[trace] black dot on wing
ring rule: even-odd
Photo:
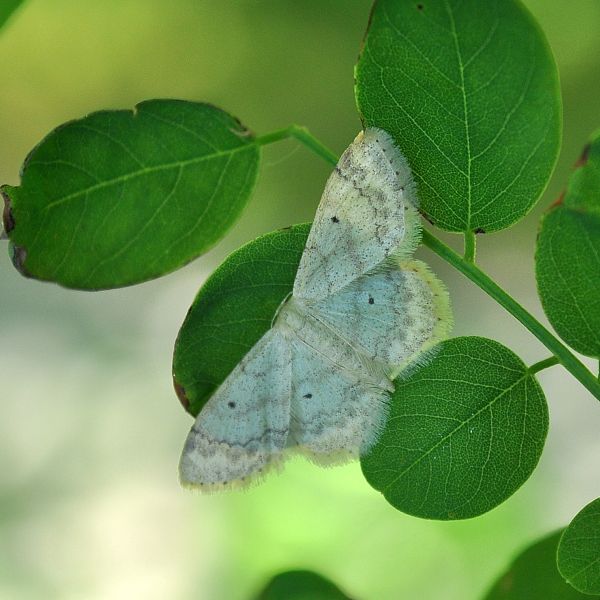
[[[229,403],[228,401],[228,406],[233,409],[236,405],[235,402],[231,401]]]
[[[331,219],[332,222],[335,223],[339,223],[339,218],[338,220],[337,216],[332,216]]]
[[[371,305],[375,304],[374,303],[374,298],[370,296],[369,295],[368,303]]]
[[[313,398],[312,397],[312,393],[308,393],[303,396],[303,397],[307,399]]]

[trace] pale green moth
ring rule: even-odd
[[[371,448],[385,422],[389,395],[394,390],[393,379],[410,365],[423,361],[432,347],[448,335],[451,325],[449,299],[444,287],[425,264],[410,258],[421,238],[416,189],[408,164],[385,131],[371,127],[360,133],[344,153],[327,182],[298,269],[292,294],[282,303],[269,331],[260,339],[214,393],[196,419],[186,441],[179,466],[182,484],[210,491],[249,485],[280,463],[294,449],[319,464],[330,464],[356,457]]]

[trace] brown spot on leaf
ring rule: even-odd
[[[11,259],[14,266],[21,275],[28,278],[34,278],[31,274],[26,268],[24,263],[25,263],[27,256],[27,252],[25,248],[17,245],[11,245]]]
[[[359,60],[363,52],[366,42],[371,26],[377,4],[377,2],[374,2],[371,7],[365,32],[359,46]],[[355,77],[354,80],[356,86],[356,68],[354,72]]]
[[[2,191],[1,194],[4,202],[3,217],[4,230],[8,234],[14,229],[15,225],[14,217],[12,211],[12,204],[10,198],[6,192]]]
[[[173,383],[175,391],[184,409],[189,413],[190,401],[186,395],[184,387],[180,384],[173,377]]]
[[[582,153],[581,155],[575,164],[575,167],[578,168],[586,165],[588,161],[591,147],[591,144],[587,144],[584,148]]]
[[[563,203],[565,195],[565,194],[564,190],[560,195],[558,199],[552,204],[550,205],[549,210],[551,210],[559,206]]]
[[[574,168],[580,168],[586,165],[588,161],[591,148],[591,144],[587,144],[584,148],[581,155],[575,163]],[[548,210],[550,211],[562,205],[565,197],[565,191],[562,191],[560,195],[556,201],[550,205]]]

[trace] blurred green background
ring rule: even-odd
[[[363,481],[358,464],[325,470],[295,458],[282,473],[249,492],[205,497],[179,489],[175,467],[190,421],[171,390],[170,371],[173,342],[187,309],[203,280],[230,251],[261,233],[296,222],[311,220],[330,167],[292,141],[267,148],[258,188],[241,221],[213,252],[166,278],[128,289],[97,293],[74,292],[20,278],[3,251],[0,258],[0,349],[1,355],[0,470],[0,598],[247,600],[274,572],[287,568],[315,568],[359,599],[476,600],[521,547],[538,536],[566,523],[584,504],[599,495],[600,411],[586,392],[559,367],[541,374],[551,408],[551,433],[539,468],[525,487],[498,509],[473,521],[450,523],[425,522],[396,512]],[[342,151],[360,127],[353,99],[353,68],[371,5],[365,0],[29,0],[0,35],[0,182],[17,184],[20,163],[33,145],[58,124],[101,108],[125,108],[150,97],[173,97],[212,102],[235,114],[257,133],[266,133],[294,122],[305,126],[336,151]],[[533,255],[538,215],[557,195],[590,133],[600,125],[600,4],[598,0],[527,0],[528,5],[546,31],[560,67],[565,105],[564,147],[558,169],[539,207],[515,228],[480,240],[480,263],[535,314],[544,319],[535,292]],[[424,250],[420,251],[450,287],[456,314],[455,334],[483,334],[507,344],[529,363],[548,353],[501,309]]]

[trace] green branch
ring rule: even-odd
[[[534,373],[557,362],[563,365],[596,399],[600,400],[600,383],[596,378],[575,355],[534,317],[486,274],[474,264],[476,247],[475,233],[469,231],[465,235],[465,254],[463,258],[428,231],[423,230],[423,244],[454,267],[484,291],[528,329],[554,356],[531,366],[530,371]],[[255,140],[259,145],[263,145],[290,138],[296,139],[319,156],[333,165],[337,165],[338,157],[310,133],[307,128],[296,125],[291,126],[259,137]]]
[[[528,369],[531,374],[535,374],[543,370],[556,365],[560,364],[558,359],[555,355],[547,358],[533,364]]]
[[[261,146],[286,139],[293,138],[297,140],[321,157],[335,166],[338,160],[338,156],[324,145],[316,138],[312,135],[306,127],[295,125],[290,125],[289,127],[282,129],[276,131],[256,138],[256,143]]]
[[[576,358],[574,354],[524,308],[487,275],[475,265],[466,261],[459,255],[428,231],[424,229],[422,243],[454,267],[490,296],[518,320],[541,342],[547,347],[564,367],[588,389],[596,399],[600,400],[600,384],[589,370]]]

